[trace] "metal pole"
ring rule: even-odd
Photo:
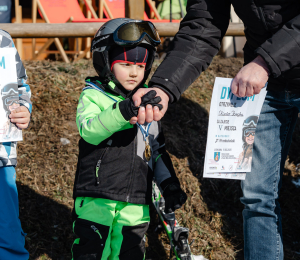
[[[172,22],[172,0],[170,0],[170,22]]]
[[[181,0],[178,0],[179,2],[181,12],[181,16],[183,19],[184,15],[183,8]]]

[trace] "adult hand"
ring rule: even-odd
[[[252,96],[255,94],[259,94],[261,90],[265,85],[268,80],[269,72],[268,68],[265,62],[261,56],[257,56],[254,60],[242,68],[238,73],[234,79],[232,83],[231,88],[232,93],[238,97]]]
[[[136,118],[132,118],[130,121],[131,124],[135,124],[137,121],[140,125],[145,123],[145,121],[149,123],[153,121],[159,121],[163,117],[166,112],[168,107],[169,97],[164,91],[158,88],[152,87],[154,88],[142,88],[137,91],[133,96],[132,99],[135,105],[135,106],[139,106],[141,103],[141,97],[145,95],[148,91],[154,90],[157,92],[157,96],[161,96],[161,102],[159,102],[163,107],[161,111],[157,106],[152,107],[151,105],[147,105],[146,108],[142,107],[139,110],[138,116]]]
[[[28,109],[24,106],[21,106],[12,111],[11,112],[9,116],[11,122],[16,124],[16,126],[20,129],[25,129],[28,127],[30,120],[30,113]]]

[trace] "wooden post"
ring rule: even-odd
[[[36,23],[37,15],[37,0],[32,0],[32,23]],[[32,38],[32,60],[36,59],[35,58],[36,40],[35,38]]]
[[[7,23],[0,24],[0,28],[4,30],[9,32],[12,38],[67,38],[71,37],[75,38],[80,37],[93,37],[101,25],[105,24],[102,22],[92,22],[90,23],[66,23],[60,24],[34,23],[36,24],[28,23],[23,23],[16,26],[15,24]],[[180,23],[160,23],[162,22],[154,23],[155,27],[157,28],[158,32],[161,37],[173,37],[178,32]],[[227,31],[225,36],[245,36],[244,31],[244,25],[241,23],[230,23]]]
[[[144,0],[125,0],[125,17],[133,19],[137,19],[141,20],[144,19],[144,13],[145,7]]]
[[[61,43],[57,37],[56,39],[55,37],[54,42],[57,48],[60,52],[63,60],[67,63],[71,63],[70,62],[65,52]],[[50,22],[43,7],[38,0],[36,0],[37,4],[38,7],[41,12],[43,17],[46,22],[47,23],[49,24]],[[39,55],[38,52],[37,55]]]
[[[19,4],[19,0],[15,0],[15,12],[16,22],[14,23],[22,23],[22,8]],[[18,38],[16,40],[16,47],[18,51],[19,55],[22,60],[23,57],[23,52],[22,39]]]
[[[146,0],[147,4],[148,4],[151,11],[152,12],[153,12],[155,17],[159,20],[161,20],[161,18],[155,6],[155,2],[151,0]]]
[[[87,6],[87,19],[88,18],[90,19],[92,15],[91,10],[90,12],[90,8],[88,8],[88,6],[91,6],[92,5],[92,1],[90,0],[86,0]],[[91,45],[91,38],[88,37],[86,40],[86,48],[89,48]],[[87,59],[91,58],[90,52],[87,52],[86,54],[86,58],[89,58]]]
[[[150,19],[154,19],[155,15],[153,11],[152,10],[151,8],[150,11]],[[155,2],[152,0],[150,0],[154,6],[155,6]]]
[[[99,18],[102,19],[103,17],[103,4],[104,6],[103,0],[99,0]]]
[[[101,0],[103,1],[103,5],[107,12],[110,19],[114,19],[114,18],[108,6],[105,1],[106,0]]]
[[[93,18],[96,18],[97,20],[98,17],[93,7],[92,2],[91,0],[85,0],[87,10],[89,10],[91,14],[92,17],[93,15]],[[90,17],[88,17],[88,18],[92,18]]]

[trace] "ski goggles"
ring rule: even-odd
[[[4,103],[6,106],[10,106],[14,104],[15,102],[15,104],[19,104],[19,97],[17,96],[13,96],[5,98]]]
[[[255,136],[255,130],[253,129],[246,129],[244,132],[244,136],[247,137],[251,136],[249,135]]]
[[[108,46],[114,44],[114,43],[120,46],[125,47],[132,47],[137,45],[142,42],[146,37],[153,46],[158,46],[160,43],[160,38],[157,31],[155,27],[151,22],[147,21],[134,21],[130,22],[120,25],[114,32],[114,33],[102,36],[95,37],[92,41],[91,47],[91,51],[104,46]]]
[[[160,43],[160,38],[158,33],[155,27],[151,22],[147,21],[143,21],[139,22],[135,21],[134,22],[130,22],[123,24],[117,28],[113,34],[113,38],[115,43],[122,46],[129,47],[133,45],[135,45],[143,41],[143,40],[146,36],[149,40],[154,46],[158,46]]]
[[[245,120],[243,124],[244,126],[248,126],[252,124],[256,126],[258,122],[258,116],[251,116],[249,117]]]

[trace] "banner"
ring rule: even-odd
[[[235,175],[239,173],[251,172],[252,152],[253,144],[255,136],[255,131],[260,113],[266,94],[266,87],[261,90],[260,94],[249,97],[239,98],[232,94],[230,87],[233,79],[217,77],[215,81],[211,103],[209,122],[204,171],[206,177],[216,176],[224,173],[228,178],[238,179],[239,177],[244,178],[244,175]],[[214,178],[221,178],[219,177],[211,177]],[[228,173],[235,173],[233,175]]]
[[[20,106],[19,101],[19,97],[17,79],[16,65],[15,58],[15,48],[2,48],[0,51],[0,93],[1,97],[0,102],[0,142],[22,141],[22,131],[18,129],[16,125],[10,122],[9,115],[12,111]]]

